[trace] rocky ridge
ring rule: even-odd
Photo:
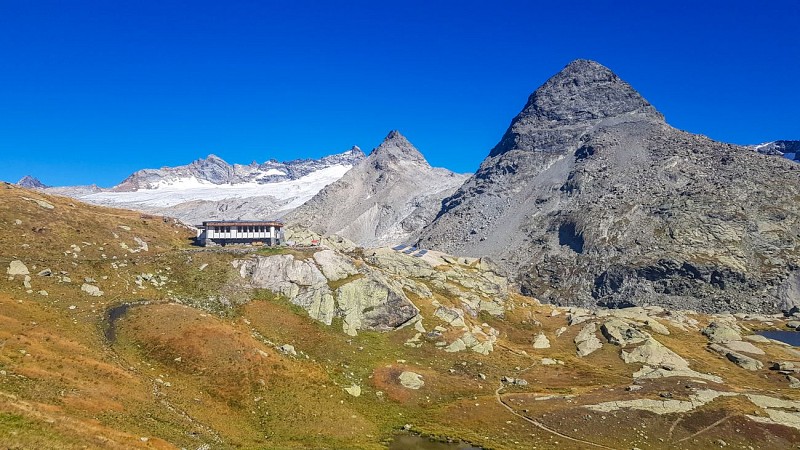
[[[431,167],[420,152],[403,136],[398,131],[392,131],[379,146],[372,151],[368,157],[357,164],[340,179],[324,188],[310,200],[286,216],[287,221],[323,234],[337,234],[362,246],[371,247],[403,242],[415,238],[422,227],[433,219],[441,206],[441,200],[454,192],[467,177],[444,169]]]
[[[93,185],[40,188],[49,193],[68,196],[95,204],[115,206],[177,218],[185,223],[195,225],[207,220],[261,220],[278,217],[305,202],[327,184],[336,180],[366,155],[355,145],[351,150],[317,159],[301,159],[285,162],[271,160],[261,164],[255,162],[249,165],[229,164],[213,154],[183,166],[139,170],[114,188],[104,189]]]
[[[800,230],[800,173],[797,166],[786,159],[764,156],[743,147],[721,143],[669,127],[662,115],[628,84],[605,67],[593,61],[579,60],[572,62],[533,93],[527,104],[477,171],[456,193],[445,199],[437,217],[421,234],[419,245],[457,254],[490,256],[512,274],[524,292],[551,303],[592,307],[656,304],[675,309],[692,309],[710,312],[788,310],[800,303],[800,252],[797,243]]]

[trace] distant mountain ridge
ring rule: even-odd
[[[264,184],[295,180],[321,169],[337,165],[353,165],[366,157],[359,147],[353,146],[349,151],[316,159],[300,159],[284,162],[270,160],[261,164],[254,162],[248,165],[230,164],[213,154],[194,161],[188,165],[173,167],[163,167],[159,169],[145,169],[137,171],[111,190],[119,192],[128,192],[143,189],[151,189],[178,184],[182,182],[204,182],[217,185],[251,183]]]
[[[782,156],[793,161],[800,162],[800,140],[776,140],[778,141],[769,142],[761,144],[746,146],[760,153],[770,155]]]
[[[43,189],[49,187],[44,184],[38,179],[30,175],[26,175],[19,180],[16,184],[19,186],[31,189]]]

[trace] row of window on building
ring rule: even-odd
[[[238,232],[261,233],[265,233],[269,231],[269,227],[265,226],[237,226],[233,228]],[[214,231],[220,233],[231,233],[231,226],[214,226]]]

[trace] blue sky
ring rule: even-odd
[[[800,139],[800,40],[797,33],[800,9],[796,2],[711,1],[695,2],[632,2],[436,1],[195,1],[68,1],[0,0],[0,179],[13,182],[29,173],[50,185],[85,184],[114,185],[139,168],[184,164],[213,152],[231,163],[316,157],[346,150],[354,144],[369,152],[392,129],[400,129],[434,165],[472,173],[500,137],[532,91],[574,58],[590,58],[605,64],[642,93],[676,127],[730,143],[755,143],[778,139]]]

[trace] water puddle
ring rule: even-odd
[[[400,434],[395,437],[393,441],[389,444],[389,450],[483,450],[479,447],[464,443],[450,443],[434,441],[425,437],[409,434]]]
[[[121,304],[111,308],[106,311],[105,319],[104,334],[108,341],[113,344],[116,338],[116,321],[124,316],[128,312],[130,308],[140,306],[152,304],[150,301],[137,301],[135,302],[130,302]]]
[[[794,331],[768,330],[764,331],[758,332],[758,334],[770,339],[772,339],[794,346],[800,347],[800,332]]]

